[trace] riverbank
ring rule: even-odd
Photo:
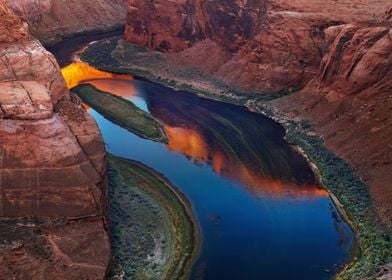
[[[84,103],[92,108],[114,123],[143,138],[159,142],[167,142],[168,140],[164,129],[161,123],[154,118],[137,107],[132,102],[112,94],[99,90],[93,86],[89,85],[79,85],[71,90],[80,97]]]
[[[200,236],[197,222],[193,214],[190,204],[180,192],[160,174],[143,164],[109,155],[108,157],[109,167],[108,171],[110,188],[109,193],[110,214],[112,225],[112,241],[113,253],[116,260],[110,276],[113,280],[117,275],[125,275],[130,279],[186,279],[193,263],[198,255]]]
[[[81,50],[81,48],[93,41],[102,40],[108,38],[120,37],[124,32],[124,27],[123,27],[111,31],[96,33],[87,32],[79,35],[75,35],[69,38],[65,38],[57,44],[50,46],[45,46],[49,52],[55,54],[57,62],[61,68],[66,66],[72,62],[72,58],[74,54]]]
[[[339,275],[338,279],[359,279],[365,276],[370,277],[376,273],[379,266],[390,262],[391,243],[390,234],[381,224],[372,206],[372,201],[366,186],[361,180],[356,171],[346,162],[327,149],[324,144],[321,138],[315,134],[311,127],[305,122],[286,121],[279,117],[274,113],[274,119],[281,122],[286,122],[285,126],[287,130],[287,140],[293,144],[299,146],[316,166],[320,173],[323,186],[330,192],[331,199],[343,217],[356,233],[357,241],[357,248],[353,248],[352,262],[346,265],[346,266]]]
[[[390,256],[391,244],[391,234],[387,229],[380,226],[372,207],[372,202],[366,186],[352,167],[326,148],[321,138],[316,135],[308,123],[300,120],[294,121],[268,105],[267,101],[281,96],[266,95],[261,97],[230,91],[225,87],[216,90],[220,86],[216,83],[212,83],[208,76],[203,83],[203,75],[196,74],[196,82],[187,83],[188,80],[193,80],[192,72],[184,72],[188,79],[182,79],[183,75],[179,76],[173,76],[173,66],[168,68],[155,66],[160,63],[165,66],[165,61],[155,52],[146,52],[146,49],[133,46],[127,51],[120,49],[125,47],[123,43],[118,50],[114,40],[105,40],[98,43],[92,44],[81,57],[81,59],[102,70],[120,73],[127,73],[139,76],[149,80],[167,85],[171,87],[196,93],[201,96],[248,107],[250,110],[267,115],[283,125],[287,131],[287,138],[289,142],[300,147],[318,168],[324,185],[342,204],[357,233],[360,252],[354,259],[340,274],[337,278],[344,279],[357,279],[361,277],[373,275],[379,266],[392,261]],[[153,63],[141,65],[136,61],[147,61],[154,57]],[[133,53],[130,61],[126,61],[131,51]],[[218,94],[211,94],[211,92],[218,92]]]
[[[172,59],[169,55],[140,46],[127,43],[118,38],[113,38],[96,42],[89,45],[81,55],[81,59],[93,66],[109,72],[118,73],[132,73],[132,75],[146,79],[169,87],[194,93],[202,97],[230,103],[237,105],[245,105],[248,100],[256,99],[262,101],[267,101],[286,96],[299,89],[297,88],[286,89],[276,92],[250,92],[241,90],[224,82],[217,77],[209,75],[198,69]]]

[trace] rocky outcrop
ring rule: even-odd
[[[389,186],[392,181],[392,95],[392,29],[387,26],[372,26],[361,24],[350,24],[327,28],[326,34],[334,39],[322,61],[318,75],[300,92],[276,102],[276,107],[289,113],[293,117],[306,118],[312,120],[318,134],[323,135],[328,147],[347,160],[360,171],[363,178],[369,185],[372,196],[375,200],[374,204],[384,221],[392,221],[392,190]]]
[[[110,259],[110,245],[106,225],[106,185],[104,144],[97,126],[94,121],[82,108],[77,98],[71,98],[54,57],[43,48],[41,44],[28,34],[27,24],[14,15],[2,0],[0,0],[0,26],[1,30],[0,45],[0,229],[0,279],[104,279]]]
[[[64,38],[83,33],[92,32],[109,31],[124,26],[126,20],[127,0],[69,0],[65,1],[59,0],[5,0],[18,16],[25,19],[29,24],[33,35],[46,45],[58,42]]]

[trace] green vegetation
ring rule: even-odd
[[[82,100],[86,104],[101,114],[106,118],[115,123],[140,136],[141,137],[157,141],[165,142],[167,139],[162,125],[152,117],[137,107],[131,102],[120,97],[106,92],[101,91],[90,85],[79,85],[71,90],[78,95]]]
[[[317,166],[321,174],[323,185],[333,193],[344,206],[345,211],[352,222],[357,232],[358,244],[360,250],[359,254],[352,263],[347,266],[339,275],[337,279],[360,279],[366,276],[374,275],[378,267],[384,264],[392,262],[392,235],[377,222],[377,218],[372,207],[372,202],[366,186],[361,180],[353,168],[347,163],[326,148],[323,141],[311,131],[311,126],[309,122],[303,121],[298,124],[291,121],[287,126],[287,140],[291,143],[300,146],[309,157]]]
[[[112,58],[111,53],[113,52],[117,45],[118,38],[113,38],[111,39],[107,39],[99,41],[90,45],[86,50],[81,56],[82,60],[87,62],[91,65],[99,69],[107,71],[114,73],[126,73],[119,70],[121,65],[114,59]],[[99,64],[103,67],[98,67]]]
[[[114,279],[116,275],[124,273],[126,279],[185,279],[197,254],[199,241],[198,228],[190,208],[184,197],[176,191],[172,185],[161,175],[142,164],[108,155],[109,167],[108,171],[109,179],[109,195],[110,215],[112,223],[112,247],[116,262],[109,277]]]
[[[249,100],[268,101],[286,96],[299,89],[298,88],[288,89],[275,92],[256,92],[244,91],[202,71],[189,66],[173,62],[172,58],[163,53],[153,51],[141,46],[126,43],[120,40],[118,44],[118,38],[103,40],[90,45],[81,56],[81,59],[98,69],[115,73],[129,74],[147,79],[154,82],[178,89],[194,93],[200,96],[221,101],[238,105],[245,105]]]

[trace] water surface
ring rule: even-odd
[[[112,92],[132,101],[140,108],[150,113],[163,123],[170,141],[166,145],[142,139],[105,119],[94,110],[90,109],[102,132],[109,152],[119,156],[139,161],[150,166],[163,174],[183,192],[190,201],[200,224],[202,236],[201,252],[192,272],[192,279],[329,279],[349,257],[353,238],[351,230],[341,219],[326,192],[318,186],[314,175],[305,160],[285,141],[283,128],[271,120],[240,107],[204,99],[185,92],[180,92],[152,83],[115,77],[94,79],[90,77],[85,81],[103,90]]]
[[[142,162],[162,173],[183,192],[191,203],[201,228],[202,242],[200,254],[192,272],[191,279],[225,280],[282,279],[330,279],[348,259],[353,241],[353,235],[349,227],[339,216],[326,191],[318,187],[315,177],[305,160],[285,141],[283,128],[266,117],[249,112],[244,108],[199,98],[189,93],[175,91],[160,85],[134,79],[130,76],[118,75],[96,70],[81,64],[73,64],[63,70],[69,87],[82,83],[89,83],[101,89],[126,98],[143,110],[151,113],[163,123],[170,140],[167,145],[145,140],[112,123],[93,110],[89,110],[101,129],[108,151],[116,155]],[[51,49],[64,67],[68,65],[73,52],[90,41],[109,36],[104,34],[71,39]]]

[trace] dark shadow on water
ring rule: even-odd
[[[306,160],[296,152],[284,139],[284,129],[279,125],[266,117],[249,111],[245,108],[205,99],[183,92],[176,92],[174,97],[171,89],[159,85],[142,82],[149,110],[156,118],[163,122],[170,139],[168,147],[171,151],[179,152],[196,161],[207,163],[211,165],[216,173],[224,175],[247,185],[256,192],[267,185],[273,183],[282,187],[287,183],[288,191],[293,191],[292,188],[297,188],[301,191],[306,191],[306,188],[317,188],[317,183],[315,177]],[[278,189],[277,192],[283,192],[283,189]]]

